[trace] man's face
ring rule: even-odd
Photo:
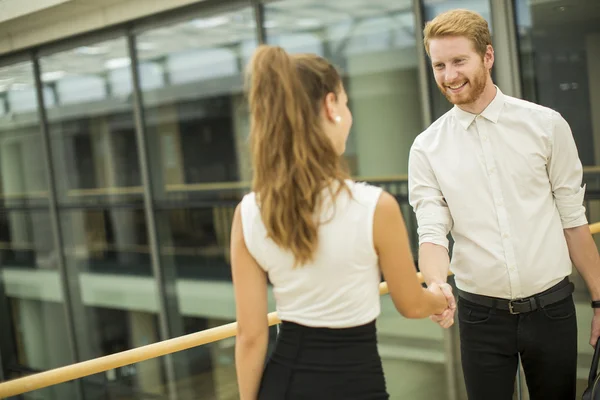
[[[450,36],[432,39],[429,43],[429,51],[436,82],[440,90],[450,102],[456,105],[472,104],[481,96],[486,86],[490,68],[493,62],[493,53],[490,45],[483,59],[475,50],[473,44],[468,38],[460,36]]]

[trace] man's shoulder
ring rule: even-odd
[[[518,111],[522,111],[526,112],[531,115],[538,116],[545,118],[551,118],[560,114],[551,108],[526,100],[510,96],[505,95],[505,104],[508,106],[509,110]]]
[[[436,141],[441,133],[447,131],[450,124],[452,124],[454,117],[452,108],[436,120],[428,127],[417,136],[413,144],[413,147],[421,147]]]

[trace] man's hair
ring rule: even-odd
[[[454,9],[443,13],[437,16],[426,24],[424,30],[424,45],[428,55],[429,51],[430,41],[436,38],[458,36],[467,37],[473,44],[476,52],[483,57],[487,49],[487,45],[492,45],[490,31],[487,21],[479,14],[470,10],[460,9]]]

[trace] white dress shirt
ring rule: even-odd
[[[508,299],[518,299],[538,293],[554,285],[571,273],[572,266],[563,230],[587,224],[583,202],[585,189],[582,185],[582,167],[569,125],[557,111],[505,95],[498,89],[495,98],[480,115],[468,113],[455,106],[417,137],[410,151],[409,168],[409,200],[417,216],[419,243],[433,243],[448,248],[447,236],[450,231],[455,242],[450,265],[458,288],[467,292]]]

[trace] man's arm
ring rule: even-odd
[[[419,248],[419,268],[425,280],[426,284],[435,283],[441,284],[446,283],[449,270],[450,258],[449,260],[448,250],[442,246],[430,243],[422,243]]]
[[[563,117],[557,113],[553,115],[552,147],[547,167],[553,194],[560,215],[571,260],[585,281],[591,296],[593,300],[600,300],[600,259],[596,245],[589,230],[583,204],[585,189],[582,185],[582,167],[570,127]],[[594,310],[590,343],[594,347],[600,335],[600,310]]]
[[[447,310],[440,314],[432,316],[431,319],[439,323],[442,327],[446,328],[452,325],[454,312],[456,305],[451,286],[446,283],[449,267],[448,242],[447,236],[452,226],[452,220],[448,206],[444,198],[434,173],[426,156],[416,142],[411,149],[409,159],[409,201],[415,212],[418,223],[419,245],[419,268],[428,286],[432,283],[438,283],[447,298],[449,306]]]
[[[570,256],[573,263],[583,278],[587,286],[593,300],[600,300],[600,258],[596,244],[593,239],[588,225],[585,225],[574,228],[565,229],[564,232],[568,247]]]
[[[448,303],[448,307],[443,313],[430,316],[431,320],[438,323],[444,328],[448,328],[454,324],[454,314],[456,307],[456,301],[452,292],[452,287],[446,283],[449,270],[449,259],[448,250],[442,246],[430,243],[422,243],[419,248],[419,268],[428,286],[432,284],[438,284],[442,291],[446,296]]]
[[[573,263],[584,280],[587,286],[593,300],[600,300],[600,258],[597,247],[590,232],[588,224],[574,228],[565,229],[564,231],[571,259]],[[590,345],[595,346],[597,341],[600,336],[600,309],[596,308],[592,320],[592,328],[590,338]]]

